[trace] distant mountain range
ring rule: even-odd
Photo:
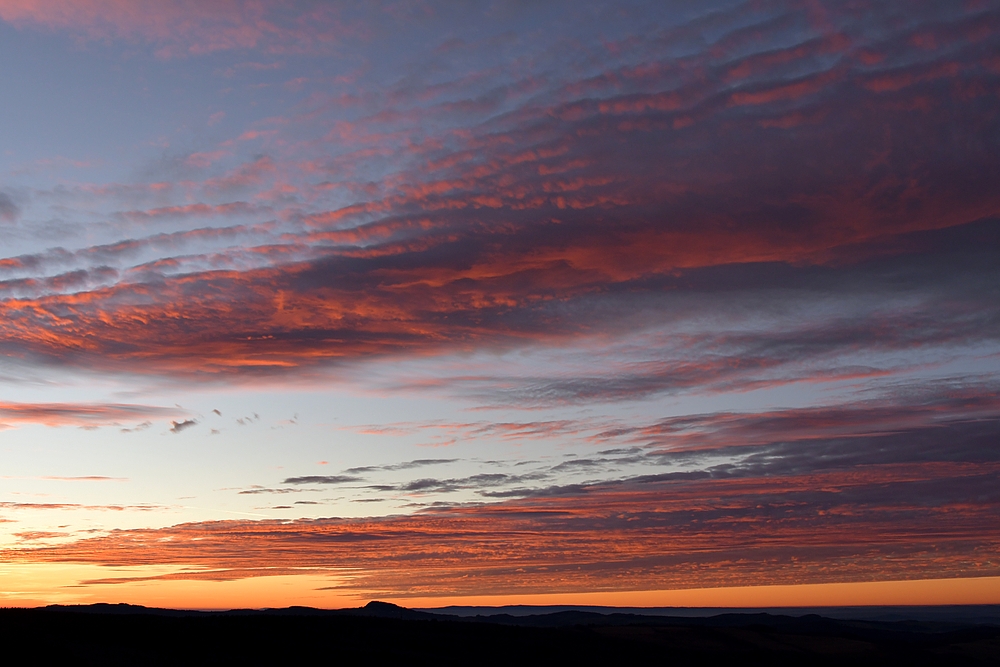
[[[377,601],[355,609],[326,610],[304,607],[210,611],[162,609],[123,604],[103,604],[0,610],[0,638],[10,646],[25,646],[53,661],[98,665],[247,664],[295,664],[307,661],[457,665],[564,664],[647,664],[700,665],[713,662],[753,665],[861,665],[1000,665],[1000,606],[908,607],[872,607],[765,610],[530,606],[411,609]]]

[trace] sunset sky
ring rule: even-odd
[[[176,607],[357,606],[375,598],[412,606],[519,602],[672,605],[1000,603],[1000,2],[967,0],[556,1],[0,0],[0,606],[104,601]]]

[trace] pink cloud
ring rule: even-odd
[[[26,403],[0,402],[0,421],[10,424],[40,424],[48,426],[81,426],[86,427],[112,425],[122,422],[133,422],[150,418],[164,418],[184,413],[181,409],[129,404],[75,403]]]

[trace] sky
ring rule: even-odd
[[[449,604],[771,605],[1000,603],[1000,1],[841,0],[387,1],[359,3],[290,0],[0,0],[0,580],[0,606],[116,602],[188,608],[358,606],[373,598],[427,608]]]

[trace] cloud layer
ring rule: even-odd
[[[29,27],[36,26],[71,32],[90,40],[124,39],[144,41],[157,46],[157,55],[165,58],[189,55],[195,56],[220,51],[236,49],[246,50],[258,47],[272,51],[304,50],[321,47],[336,39],[338,32],[327,20],[326,30],[316,30],[317,19],[335,19],[337,12],[318,7],[311,11],[295,10],[291,3],[264,3],[253,0],[227,0],[204,3],[185,0],[170,0],[166,2],[132,2],[117,0],[98,0],[47,2],[31,0],[4,0],[0,5],[0,19],[17,26]]]
[[[328,518],[273,521],[214,521],[143,530],[119,530],[54,546],[6,549],[3,558],[18,562],[73,562],[115,566],[179,566],[167,579],[236,579],[285,573],[352,572],[344,587],[371,596],[438,596],[631,590],[983,576],[1000,576],[995,557],[1000,538],[995,518],[1000,502],[1000,410],[996,390],[920,399],[898,408],[875,404],[750,414],[721,413],[663,420],[655,424],[598,433],[590,437],[619,446],[551,462],[536,461],[468,476],[440,475],[455,459],[429,459],[350,469],[351,474],[293,476],[276,489],[257,488],[240,493],[294,493],[336,487],[368,498],[409,496],[423,507],[413,514],[352,519]],[[479,502],[447,502],[458,492],[478,493]],[[125,583],[126,578],[89,583]]]
[[[993,558],[1000,539],[995,523],[999,465],[991,464],[887,464],[763,478],[728,479],[696,476],[663,480],[643,479],[565,489],[558,493],[496,504],[432,510],[408,516],[352,520],[228,521],[181,525],[157,530],[125,530],[63,546],[6,552],[7,559],[37,562],[82,562],[118,566],[173,564],[192,568],[191,574],[170,577],[227,579],[269,575],[278,570],[353,572],[348,587],[374,595],[445,595],[649,589],[999,575]]]
[[[834,4],[822,12],[782,3],[709,15],[643,38],[629,53],[646,61],[573,77],[566,71],[527,98],[501,96],[505,102],[467,113],[429,87],[430,104],[416,104],[417,90],[402,91],[380,111],[334,122],[321,109],[289,122],[315,133],[325,126],[362,145],[348,174],[329,139],[296,143],[314,160],[261,157],[193,185],[206,196],[214,186],[246,188],[257,198],[284,187],[278,226],[203,228],[62,253],[7,258],[3,266],[30,274],[0,285],[22,296],[4,299],[0,345],[5,353],[43,363],[167,374],[260,373],[388,354],[423,355],[448,350],[554,342],[625,326],[689,322],[760,300],[807,318],[786,331],[739,331],[739,321],[720,323],[733,332],[708,338],[698,330],[694,362],[623,378],[612,394],[751,378],[788,362],[847,349],[898,349],[996,340],[997,166],[996,119],[997,11],[924,2],[904,21],[881,5],[862,21],[848,5]],[[369,195],[330,210],[307,203],[326,188],[347,189],[388,154],[406,166],[368,182]],[[252,210],[249,203],[202,203],[120,212],[130,218],[197,215],[210,219]],[[860,308],[816,317],[805,305],[834,295],[862,301]],[[532,389],[547,395],[580,395],[581,389],[556,383]],[[193,243],[194,255],[154,254],[181,243]],[[217,252],[198,253],[198,244],[222,242]],[[150,261],[128,263],[143,248]],[[447,123],[425,125],[430,113]]]

